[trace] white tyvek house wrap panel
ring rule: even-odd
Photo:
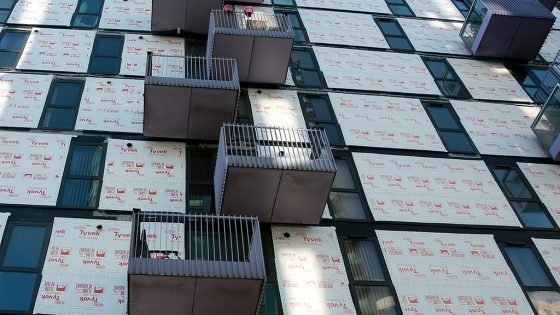
[[[342,256],[334,227],[300,227],[272,226],[272,234],[275,256],[275,262],[282,306],[285,315],[318,314],[325,315],[346,314],[356,314],[348,286],[348,280]],[[289,237],[285,237],[285,233],[289,233]]]
[[[186,190],[186,165],[185,152],[186,148],[184,143],[137,141],[119,140],[111,139],[108,145],[103,182],[99,205],[99,209],[131,211],[134,207],[149,211],[185,212],[186,206],[185,194]],[[131,143],[132,147],[127,147],[127,143]]]
[[[508,265],[491,235],[478,235],[391,231],[376,231],[387,266],[404,314],[470,314],[474,313],[489,314],[532,314],[531,308]]]
[[[33,28],[17,65],[17,69],[53,71],[84,73],[87,72],[92,51],[96,31],[61,29]]]
[[[456,23],[439,21],[410,19],[404,18],[398,18],[399,23],[414,47],[418,51],[455,54],[462,55],[471,55],[470,50],[466,47],[459,35],[463,23]]]
[[[465,224],[507,226],[521,226],[513,210],[483,161],[471,161],[465,160],[399,156],[375,154],[353,153],[354,161],[371,211],[376,221],[390,221],[432,223]]]
[[[0,213],[0,244],[2,241],[2,237],[3,239],[4,232],[7,222],[8,218],[10,215],[10,213]]]
[[[540,110],[538,107],[522,106],[511,105],[480,102],[474,102],[450,100],[464,127],[475,144],[479,152],[483,154],[510,156],[543,157],[548,157],[548,153],[541,147],[540,142],[530,127]]]
[[[316,10],[298,9],[299,13],[305,27],[308,36],[311,43],[321,43],[351,46],[356,46],[382,48],[390,48],[379,28],[370,14],[364,14],[348,13]]]
[[[19,0],[16,3],[9,18],[6,23],[33,25],[68,26],[70,26],[73,15],[77,8],[78,0]]]
[[[15,73],[0,73],[0,126],[5,127],[14,127],[37,128],[40,120],[53,76],[49,75],[17,74]]]
[[[91,130],[132,133],[143,133],[144,97],[144,81],[140,80],[105,78],[99,78],[87,77],[81,99],[75,130]]]
[[[557,283],[560,282],[560,240],[552,239],[540,239],[532,238],[532,242],[533,241],[545,262],[548,268],[552,274],[555,279]]]
[[[69,135],[62,135],[39,133],[17,132],[0,132],[0,202],[7,204],[18,204],[56,206],[56,204],[71,138]]]
[[[254,124],[258,126],[273,126],[291,128],[307,128],[296,91],[261,89],[249,89],[248,93],[250,101]]]
[[[553,26],[553,29],[560,29],[560,10],[558,8],[554,8],[552,12],[553,14],[556,18],[556,20]]]
[[[454,20],[459,21],[464,21],[464,17],[453,3],[449,0],[406,0],[407,3],[417,17],[422,17],[438,19]]]
[[[293,80],[291,69],[292,68],[288,67],[286,79],[284,85],[289,86],[295,86],[295,84]]]
[[[127,270],[131,231],[131,222],[91,219],[55,218],[53,225],[50,241],[42,273],[41,283],[35,304],[34,313],[63,314],[125,314],[127,310]],[[98,230],[97,225],[102,225],[102,229]]]
[[[298,7],[309,7],[325,9],[329,9],[360,12],[392,14],[385,1],[383,0],[295,0]]]
[[[539,53],[547,62],[553,62],[560,49],[560,31],[554,30],[548,33],[548,35]],[[558,22],[559,17],[556,21]]]
[[[151,31],[152,0],[105,0],[98,28],[111,29],[131,30],[136,31]]]
[[[560,225],[560,165],[527,163],[517,163],[519,167],[542,202],[546,207],[556,223]]]
[[[120,71],[121,75],[145,76],[146,72],[147,52],[149,51],[156,55],[183,56],[185,55],[184,47],[186,42],[182,38],[148,35],[126,34],[122,54],[122,59]],[[151,66],[154,71],[154,75],[162,75],[171,73],[173,68],[179,63],[180,65],[181,59],[168,59],[156,58]],[[166,64],[161,64],[163,62]]]
[[[319,47],[313,47],[314,52],[329,88],[341,88],[363,90],[409,93],[436,95],[441,95],[438,88],[420,56],[408,54],[359,50]]]
[[[453,68],[474,99],[489,100],[500,100],[532,103],[530,98],[504,65],[500,63],[487,62],[475,60],[457,59],[447,58],[448,62]]]
[[[416,150],[418,149],[447,152],[438,134],[419,100],[415,99],[352,94],[328,93],[331,103],[347,145],[409,149]]]

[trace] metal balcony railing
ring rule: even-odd
[[[236,60],[231,58],[214,58],[190,56],[180,56],[158,55],[148,53],[146,72],[146,84],[153,84],[179,86],[234,89],[239,89],[239,78]]]
[[[133,216],[129,266],[130,275],[177,276],[249,279],[265,279],[264,260],[258,219],[253,217],[224,216],[151,212],[142,212],[135,209]]]
[[[226,12],[222,10],[213,10],[210,16],[210,33],[257,36],[271,37],[294,38],[294,33],[288,17],[283,14],[256,12],[250,15],[240,12]]]

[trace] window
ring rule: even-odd
[[[274,261],[274,253],[271,233],[269,228],[261,228],[264,261],[265,261],[266,279],[267,280],[264,285],[264,290],[258,315],[275,315],[282,314],[277,282],[276,268]]]
[[[431,102],[423,104],[442,141],[449,152],[456,153],[477,153],[475,147],[467,133],[464,129],[458,117],[450,104],[444,103]]]
[[[409,51],[414,49],[412,45],[408,39],[405,33],[396,19],[388,19],[376,18],[375,20],[391,49],[400,50],[404,50]]]
[[[296,5],[294,0],[272,0],[273,4],[276,5],[293,6],[295,6]]]
[[[316,61],[312,50],[308,49],[293,49],[291,56],[290,67],[292,71],[292,76],[295,84],[300,87],[323,87],[324,83],[321,72],[319,71],[319,67]]]
[[[508,200],[520,219],[526,227],[537,228],[553,228],[555,227],[545,208],[532,190],[520,171],[514,167],[503,167],[495,166],[490,168]]]
[[[0,0],[0,23],[5,23],[10,15],[17,0]]]
[[[283,14],[287,16],[293,29],[294,33],[294,38],[295,42],[309,42],[303,23],[297,11],[276,11],[276,13]]]
[[[411,16],[415,16],[413,12],[406,2],[405,0],[385,0],[389,8],[394,15]]]
[[[77,8],[72,21],[72,26],[79,27],[89,28],[93,28],[98,27],[100,16],[102,12],[103,6],[103,0],[80,0],[77,6]]]
[[[24,46],[29,32],[14,30],[4,30],[0,36],[0,68],[14,68],[17,64],[19,57]]]
[[[246,90],[242,90],[240,94],[238,105],[236,118],[235,122],[239,124],[252,125],[253,123],[252,111],[250,102],[248,94]]]
[[[471,0],[451,0],[464,17],[467,17],[470,9],[470,5],[472,5],[468,2]]]
[[[549,72],[548,68],[536,67],[519,67],[514,65],[510,65],[509,68],[510,71],[516,79],[522,86],[526,93],[537,103],[544,104],[550,94],[547,89],[543,88],[543,82],[547,76],[548,72]]]
[[[189,213],[203,213],[205,214],[214,213],[214,189],[213,182],[215,155],[213,151],[207,150],[193,151],[188,151],[187,163],[188,161],[188,207]]]
[[[59,194],[58,203],[59,207],[96,208],[99,200],[99,194],[101,183],[105,149],[105,138],[95,137],[76,137],[72,142],[66,164],[65,172],[61,186],[61,190]]]
[[[89,66],[89,73],[100,74],[118,74],[120,70],[121,56],[124,40],[123,36],[113,35],[96,35],[92,54]]]
[[[328,203],[328,207],[334,219],[362,220],[368,220],[369,218],[366,212],[365,200],[364,200],[360,191],[359,180],[352,161],[349,157],[335,157],[337,172],[329,194]]]
[[[395,315],[399,314],[394,291],[389,278],[382,261],[382,257],[374,239],[366,239],[346,238],[341,241],[347,267],[349,271],[351,291],[353,295],[355,305],[363,315]]]
[[[186,56],[206,56],[207,48],[207,43],[206,41],[196,40],[187,40],[185,41],[186,49]]]
[[[6,229],[4,245],[0,253],[0,297],[0,312],[29,312],[32,308],[33,303],[40,283],[40,274],[47,248],[50,231],[50,226],[46,224],[35,223],[9,222]]]
[[[529,245],[512,245],[506,244],[501,247],[505,256],[515,273],[519,283],[524,290],[537,313],[540,314],[557,314],[553,311],[557,308],[550,309],[549,307],[560,303],[560,289],[553,279],[547,268],[543,268],[544,263],[533,247]]]
[[[460,80],[457,75],[445,59],[436,59],[424,58],[424,62],[435,79],[435,81],[438,86],[443,94],[448,97],[463,98],[472,98],[469,93]]]
[[[319,128],[325,130],[330,144],[335,145],[344,146],[344,140],[340,128],[338,124],[328,96],[327,94],[303,94],[299,93],[299,98],[305,120],[308,128]]]
[[[39,125],[41,128],[52,129],[72,129],[74,128],[82,93],[84,84],[84,81],[74,80],[67,80],[57,79],[52,82],[50,90]]]

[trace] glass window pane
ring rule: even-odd
[[[190,157],[190,181],[192,182],[213,183],[214,169],[214,164],[215,160],[211,152],[191,152]]]
[[[16,311],[25,312],[30,310],[37,281],[37,274],[33,273],[13,272],[0,271],[0,310],[5,311]]]
[[[295,5],[294,0],[273,0],[273,3],[277,5],[282,5],[293,6]]]
[[[63,189],[59,204],[62,206],[73,207],[86,207],[91,208],[95,207],[98,198],[99,186],[99,181],[95,180],[83,179],[66,179],[64,183]]]
[[[278,313],[278,308],[277,303],[276,292],[273,286],[269,284],[264,286],[264,292],[259,311],[259,315],[277,315]]]
[[[80,27],[96,27],[98,24],[99,16],[95,15],[76,15],[73,24],[73,26]]]
[[[0,41],[0,49],[7,50],[15,51],[19,51],[22,47],[24,43],[25,36],[26,34],[22,32],[5,32]]]
[[[505,250],[517,274],[525,286],[541,286],[550,287],[552,285],[549,279],[535,255],[533,250],[528,247],[505,247]]]
[[[3,68],[10,67],[15,67],[17,63],[19,54],[18,52],[0,52],[0,67],[5,67]]]
[[[302,70],[300,71],[296,71],[294,72],[295,76],[294,79],[297,84],[303,86],[318,87],[322,87],[322,83],[321,78],[318,72],[316,71]]]
[[[445,80],[446,81],[441,81],[437,82],[440,87],[443,91],[443,92],[446,96],[462,98],[466,98],[470,97],[468,95],[459,82],[455,81],[451,81]]]
[[[122,48],[122,44],[123,38],[120,36],[113,36],[109,37],[99,37],[95,45],[95,49],[94,54],[96,55],[105,56],[120,57]]]
[[[333,183],[332,188],[351,189],[355,189],[355,184],[351,174],[350,167],[350,162],[345,159],[336,159],[337,172]]]
[[[467,137],[464,133],[460,132],[449,132],[445,131],[439,133],[441,138],[448,150],[448,151],[453,152],[472,153],[476,151],[469,141]]]
[[[307,40],[306,36],[304,31],[300,29],[294,29],[294,40],[298,42],[306,42]]]
[[[291,58],[294,63],[299,63],[300,68],[315,68],[315,66],[311,53],[308,51],[297,50],[293,50],[291,54]]]
[[[293,28],[301,28],[301,25],[297,14],[291,13],[290,13],[285,14],[287,15]]]
[[[13,5],[16,0],[0,0],[0,9],[11,9]]]
[[[454,129],[461,129],[455,118],[447,107],[439,106],[427,106],[426,108],[430,114],[437,128]]]
[[[340,133],[336,125],[335,124],[319,123],[314,123],[315,127],[318,128],[325,130],[330,145],[342,145],[344,142]]]
[[[432,73],[436,79],[443,79],[448,71],[448,68],[445,62],[441,61],[431,60],[425,60],[425,63]]]
[[[384,281],[385,279],[379,258],[374,242],[370,240],[366,241],[350,240],[345,240],[344,245],[348,258],[350,267],[352,272],[352,276],[355,281]]]
[[[389,20],[377,20],[378,24],[385,36],[386,35],[399,36],[403,36],[402,32],[398,26],[395,21]]]
[[[120,58],[106,57],[93,57],[90,67],[90,73],[107,74],[118,74],[120,67]]]
[[[390,8],[393,13],[393,14],[397,15],[410,16],[414,16],[414,15],[410,9],[406,6],[402,5],[391,5]]]
[[[323,120],[332,121],[333,119],[329,107],[327,100],[325,98],[321,98],[305,97],[305,110],[307,115],[310,119],[319,120]]]
[[[7,20],[11,12],[10,10],[0,10],[0,23],[5,23]]]
[[[214,209],[212,201],[213,199],[213,187],[211,186],[193,185],[189,185],[189,196],[188,200],[189,208],[189,213],[202,213],[206,214],[213,213]]]
[[[539,315],[555,315],[560,314],[560,293],[552,291],[529,291],[527,293],[529,297],[531,302],[536,309]]]
[[[539,204],[535,202],[527,202],[513,201],[512,205],[514,209],[518,214],[521,218],[524,224],[528,227],[553,228],[553,226],[548,217],[545,213],[543,208]]]
[[[81,83],[61,82],[56,82],[53,90],[52,97],[50,102],[52,105],[71,106],[76,106],[79,104],[81,91]]]
[[[333,213],[335,218],[344,219],[367,219],[361,200],[357,193],[335,192],[330,192],[329,197],[330,203],[330,207]]]
[[[413,49],[409,42],[404,38],[392,37],[386,37],[386,40],[391,48],[394,49],[407,50],[411,50]]]
[[[398,4],[402,5],[406,4],[405,0],[387,0],[385,1],[389,4]]]
[[[79,13],[95,14],[99,14],[101,11],[102,1],[98,0],[83,0],[80,5],[77,11]]]
[[[357,303],[362,315],[398,315],[394,298],[389,288],[385,286],[356,286],[355,289],[357,297]]]
[[[7,267],[37,268],[39,264],[43,245],[47,230],[47,228],[42,226],[31,226],[15,225],[12,230],[5,257],[2,266]]]
[[[72,150],[70,164],[68,174],[75,176],[98,176],[99,174],[101,158],[103,152],[103,148],[99,146],[87,145],[75,145]]]
[[[76,109],[60,108],[47,108],[45,112],[41,127],[45,128],[68,129],[72,129],[75,123],[76,115]]]
[[[500,168],[493,168],[492,171],[500,181],[503,180],[509,171],[508,169]]]
[[[504,179],[503,183],[510,197],[519,198],[532,198],[532,195],[528,188],[525,184],[517,171],[511,170]]]

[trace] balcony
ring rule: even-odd
[[[258,216],[261,222],[300,224],[319,224],[336,172],[336,167],[325,131],[318,129],[292,129],[225,124],[221,130],[214,180],[217,212],[227,215],[245,215]]]
[[[219,131],[224,122],[233,122],[240,90],[236,61],[232,59],[220,58],[162,56],[164,55],[148,55],[147,73],[145,80],[144,103],[144,136],[183,139],[217,140],[219,136]]]
[[[539,139],[541,143],[550,154],[554,161],[560,162],[560,84],[558,84],[549,98],[541,110],[531,128]]]
[[[510,59],[533,60],[537,55],[555,21],[554,15],[538,1],[534,0],[475,0],[460,34],[462,39],[475,56]]]
[[[131,242],[128,271],[129,302],[128,307],[128,314],[179,314],[183,315],[240,314],[253,314],[257,313],[265,276],[265,271],[259,224],[257,218],[167,213],[152,213],[135,210],[133,216]]]
[[[208,34],[208,29],[210,12],[214,9],[221,9],[224,0],[158,0],[152,2],[152,31],[159,32],[164,32],[181,30],[187,32],[199,34]]]
[[[541,82],[541,86],[544,92],[546,92],[548,96],[551,94],[558,83],[560,83],[560,50],[554,60],[549,66],[548,70],[544,76]]]
[[[240,81],[248,83],[281,84],[285,82],[292,47],[294,39],[294,34],[287,16],[282,14],[262,13],[258,12],[249,15],[237,12],[230,13],[214,9],[210,17],[210,28],[208,38],[208,56],[217,57],[229,57],[237,60]]]

